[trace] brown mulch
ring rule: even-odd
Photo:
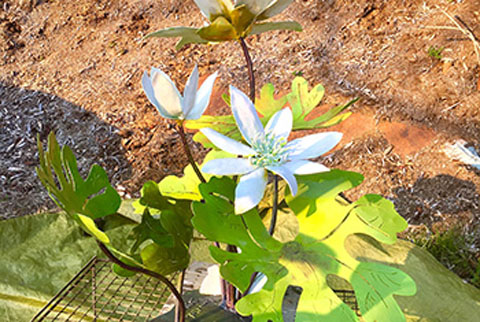
[[[198,63],[202,76],[220,70],[218,88],[225,89],[229,83],[247,91],[247,76],[240,46],[234,42],[203,46],[193,45],[176,52],[174,39],[141,40],[149,32],[169,26],[200,26],[203,19],[192,1],[156,0],[17,1],[9,0],[1,2],[0,24],[0,218],[8,218],[42,211],[52,206],[35,176],[36,156],[35,137],[38,132],[44,144],[48,131],[55,130],[61,143],[70,144],[79,159],[83,174],[94,161],[105,167],[113,182],[128,196],[136,196],[143,182],[160,179],[169,174],[180,174],[187,161],[178,144],[179,138],[167,121],[160,118],[143,93],[140,83],[141,73],[153,66],[161,68],[182,87],[194,64]],[[324,103],[335,105],[359,96],[362,100],[352,108],[353,112],[372,111],[377,121],[387,119],[425,126],[437,134],[435,143],[407,157],[397,154],[381,133],[348,142],[325,160],[330,166],[362,172],[367,178],[362,186],[349,193],[353,198],[365,193],[380,193],[393,200],[399,211],[414,226],[424,224],[435,230],[438,222],[476,229],[473,224],[478,216],[477,188],[480,182],[476,173],[448,159],[441,151],[441,146],[459,137],[478,145],[480,137],[480,94],[478,86],[480,63],[475,55],[473,43],[458,30],[432,28],[453,25],[442,10],[463,20],[476,35],[480,34],[479,1],[380,1],[372,0],[350,1],[296,0],[278,19],[298,20],[304,27],[303,33],[273,32],[248,38],[248,42],[254,61],[258,86],[271,81],[280,91],[286,91],[295,74],[301,73],[311,84],[322,83],[328,89]],[[441,60],[428,56],[428,48],[444,48]],[[228,111],[224,105],[216,104],[209,109],[211,113]],[[201,147],[195,146],[198,156],[204,152]]]

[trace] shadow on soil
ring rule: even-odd
[[[36,177],[35,168],[38,163],[38,156],[36,142],[37,133],[45,146],[49,131],[54,131],[60,144],[70,146],[77,157],[80,173],[85,176],[94,162],[106,169],[112,184],[117,184],[131,175],[131,168],[125,156],[121,143],[121,137],[116,133],[117,129],[83,108],[54,95],[38,91],[15,87],[0,82],[0,220],[34,213],[54,207],[45,190]]]
[[[459,179],[449,175],[441,174],[431,178],[420,178],[414,183],[412,187],[399,187],[394,189],[396,197],[394,201],[397,211],[409,220],[410,224],[432,224],[436,222],[443,222],[446,224],[454,224],[467,221],[470,225],[475,219],[480,217],[480,197],[477,191],[476,186],[473,182]]]

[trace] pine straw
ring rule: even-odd
[[[59,98],[49,94],[10,87],[0,84],[0,152],[0,219],[4,219],[24,215],[51,208],[53,204],[49,199],[45,190],[41,185],[34,170],[38,162],[36,139],[37,132],[45,145],[49,131],[54,131],[60,143],[69,145],[78,157],[79,167],[85,176],[87,171],[94,162],[111,170],[111,179],[114,184],[122,181],[129,177],[131,170],[124,156],[124,152],[120,143],[120,137],[116,135],[114,127],[99,120],[95,115]]]

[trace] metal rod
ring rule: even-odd
[[[87,273],[92,264],[94,264],[96,260],[96,257],[93,257],[67,284],[59,291],[57,293],[32,319],[32,321],[34,321],[42,315],[48,308],[49,311],[51,307],[55,307],[63,298],[64,297],[60,295],[68,288],[72,288],[71,285],[76,279],[80,277],[80,278]],[[38,321],[42,321],[45,317],[47,315],[45,315]]]
[[[181,296],[183,293],[183,291],[184,281],[186,273],[186,269],[182,270],[179,277],[178,286],[178,290]],[[179,320],[180,312],[180,306],[177,306],[175,310],[175,321],[177,321]]]
[[[177,131],[179,134],[183,144],[184,150],[186,154],[190,164],[191,164],[197,176],[200,180],[202,183],[206,183],[206,181],[196,164],[188,144],[185,133],[182,122],[181,124],[180,122],[177,127]]]
[[[175,287],[167,278],[162,275],[144,268],[131,266],[122,262],[112,254],[108,248],[102,243],[97,240],[97,244],[105,255],[112,261],[121,267],[128,270],[140,273],[151,276],[158,279],[164,283],[170,290],[177,300],[177,305],[179,308],[179,320],[176,320],[176,322],[185,322],[185,305],[184,301],[182,297]]]
[[[227,297],[226,299],[227,286],[227,282],[221,277],[220,276],[221,288],[222,300],[221,305],[222,307],[226,307]],[[214,244],[217,248],[221,249],[221,246],[219,242],[215,241]]]
[[[274,232],[277,220],[278,204],[278,176],[274,174],[274,193],[273,197],[272,216],[269,230],[269,234],[272,236]]]
[[[252,102],[253,103],[255,103],[255,79],[252,60],[248,50],[248,48],[245,41],[243,37],[240,37],[239,39],[247,65],[250,83],[250,95],[249,95]]]
[[[95,320],[97,318],[96,309],[96,274],[95,265],[93,265],[92,268],[91,272],[92,278],[91,283],[92,281],[92,309]]]

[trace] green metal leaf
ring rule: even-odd
[[[266,83],[262,88],[260,92],[260,97],[256,101],[255,105],[256,109],[266,120],[270,119],[273,115],[284,107],[287,102],[287,96],[283,96],[276,100],[274,96],[275,90],[274,85],[270,83]]]
[[[355,187],[362,183],[364,178],[360,173],[345,171],[335,169],[330,171],[322,173],[297,177],[297,181],[299,185],[298,192],[294,198],[289,192],[285,197],[288,205],[297,215],[310,216],[321,211],[328,212],[328,209],[321,209],[322,203],[329,201],[334,205],[338,202],[334,198],[341,192]]]
[[[159,220],[165,229],[173,238],[173,246],[166,246],[156,243],[150,243],[141,249],[140,254],[143,264],[149,269],[157,272],[163,275],[167,275],[177,271],[185,269],[188,265],[190,261],[189,247],[193,234],[193,228],[190,221],[192,216],[190,208],[190,202],[178,201],[175,206],[168,209],[163,210],[159,216]]]
[[[302,289],[296,313],[296,321],[358,321],[358,317],[334,292],[327,282],[327,276],[334,275],[346,280],[353,286],[358,300],[363,321],[405,321],[404,316],[392,295],[413,295],[416,291],[415,283],[409,276],[396,268],[376,263],[363,263],[354,258],[345,248],[346,237],[359,233],[370,235],[380,241],[391,240],[393,235],[405,227],[389,203],[383,199],[369,195],[350,205],[337,195],[343,191],[359,184],[362,180],[362,175],[338,170],[320,175],[299,177],[299,193],[295,198],[287,193],[286,200],[295,213],[299,225],[291,225],[296,231],[296,237],[285,242],[280,242],[269,235],[255,208],[241,216],[233,215],[233,200],[236,183],[226,178],[212,178],[208,183],[199,185],[205,202],[194,202],[192,207],[195,214],[192,220],[194,227],[208,239],[237,246],[242,252],[233,253],[211,246],[210,250],[213,258],[221,264],[220,271],[223,277],[244,292],[248,286],[252,272],[262,272],[268,279],[261,291],[243,297],[236,305],[237,311],[243,315],[253,315],[253,321],[283,321],[282,306],[285,293],[289,286],[296,286]]]
[[[323,97],[325,92],[324,87],[320,84],[316,85],[310,92],[309,89],[309,85],[307,81],[302,77],[296,77],[292,83],[292,92],[288,96],[289,102],[291,106],[294,119],[297,119],[308,114],[319,104]]]
[[[94,221],[89,217],[79,214],[74,214],[73,217],[80,225],[81,227],[91,235],[101,242],[105,244],[109,244],[111,242],[110,241],[107,235],[97,227]]]
[[[187,267],[190,261],[189,246],[193,236],[193,228],[191,222],[192,213],[190,209],[190,201],[182,200],[176,200],[166,197],[161,194],[159,186],[154,181],[149,181],[142,187],[142,196],[140,200],[140,204],[145,207],[142,222],[137,231],[134,228],[134,235],[137,239],[131,250],[134,251],[140,247],[140,255],[142,262],[147,268],[163,275],[167,275]],[[156,214],[151,217],[151,212]]]
[[[393,244],[397,239],[397,233],[404,230],[408,227],[408,224],[404,218],[398,215],[392,202],[378,195],[368,194],[358,199],[354,204],[354,212],[364,224],[370,228],[368,234],[382,242],[388,244]]]
[[[343,111],[357,101],[359,99],[355,99],[344,105],[335,107],[320,116],[310,120],[307,119],[313,110],[318,106],[324,95],[325,91],[323,86],[319,84],[317,85],[310,91],[308,82],[302,77],[296,77],[292,83],[292,92],[287,95],[289,104],[291,106],[294,119],[293,124],[293,129],[296,130],[317,129],[332,126],[346,119],[351,115],[347,113],[338,115]]]
[[[177,270],[185,268],[189,261],[188,247],[193,234],[193,230],[190,222],[191,214],[189,202],[171,200],[161,195],[155,182],[147,182],[142,191],[141,204],[157,211],[159,218],[154,218],[146,208],[141,223],[134,228],[131,236],[135,240],[130,253],[124,251],[125,245],[114,246],[106,233],[99,229],[94,220],[115,214],[121,204],[121,200],[119,196],[110,184],[106,172],[97,165],[93,166],[86,180],[82,179],[78,171],[76,160],[71,150],[65,145],[61,150],[52,132],[48,139],[48,151],[44,152],[39,142],[40,166],[36,168],[40,179],[57,203],[61,207],[89,234],[106,245],[111,252],[124,262],[130,265],[147,268],[161,274],[169,274]],[[59,189],[52,174],[52,169],[60,185]],[[136,222],[122,218],[129,223],[129,227]],[[141,247],[140,254],[134,253]]]
[[[133,253],[137,250],[142,243],[148,240],[152,240],[155,243],[164,247],[173,247],[174,243],[174,239],[165,229],[159,219],[156,219],[151,216],[149,211],[147,207],[144,212],[142,218],[142,222],[132,230],[132,234],[135,241],[132,247],[130,252]]]
[[[150,38],[158,37],[167,38],[176,38],[181,37],[181,39],[176,45],[176,49],[179,50],[184,46],[191,43],[207,43],[208,40],[202,38],[198,33],[199,29],[195,28],[185,27],[172,27],[165,29],[161,30],[150,33],[145,36],[145,39]]]
[[[302,27],[298,22],[292,21],[284,21],[282,22],[273,22],[257,23],[253,25],[250,33],[251,35],[263,33],[268,31],[279,30],[290,30],[300,32],[304,29]]]
[[[196,120],[189,120],[185,122],[185,126],[190,129],[199,129],[207,127],[215,130],[233,139],[237,140],[241,140],[242,138],[241,134],[238,129],[233,116],[232,115],[224,116],[217,116],[203,115],[200,119]],[[201,132],[197,132],[193,137],[194,141],[201,143],[204,147],[209,148],[216,148]]]
[[[161,194],[167,197],[178,199],[193,200],[201,200],[202,198],[198,186],[201,182],[190,164],[184,170],[184,174],[181,178],[173,175],[165,177],[158,185]],[[202,164],[214,159],[234,157],[232,155],[223,151],[210,151],[205,157]],[[204,173],[204,176],[207,180],[212,176]],[[201,165],[199,167],[201,170]]]
[[[82,179],[78,171],[76,160],[71,149],[67,146],[60,148],[53,132],[51,132],[48,138],[48,151],[44,152],[38,139],[40,162],[40,166],[36,168],[37,174],[45,187],[59,206],[63,208],[70,216],[79,215],[85,216],[91,219],[95,219],[107,216],[116,213],[121,203],[121,198],[109,182],[106,172],[99,165],[93,165],[86,180]],[[80,217],[76,218],[86,227],[92,226],[86,223],[86,219]],[[52,174],[52,170],[61,186],[59,188]]]

